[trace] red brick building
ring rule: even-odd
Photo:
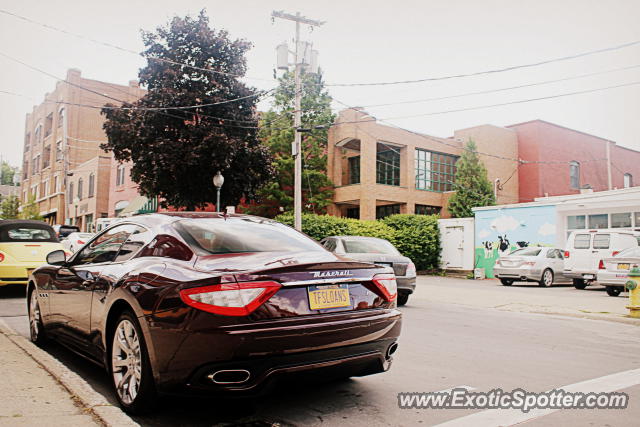
[[[535,120],[506,127],[517,133],[519,158],[526,162],[519,167],[519,202],[530,202],[537,197],[575,194],[580,193],[580,188],[591,188],[596,191],[636,186],[635,180],[640,180],[640,152],[619,146],[615,142],[585,133],[541,120]],[[558,162],[556,163],[536,163],[534,162]]]

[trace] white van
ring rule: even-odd
[[[95,233],[98,233],[103,230],[107,228],[111,225],[118,221],[122,220],[122,218],[99,218],[96,220],[95,227]]]
[[[574,288],[583,289],[596,279],[600,261],[605,258],[610,258],[626,248],[639,246],[640,233],[629,231],[590,230],[572,232],[567,241],[564,254],[564,276],[573,280]]]

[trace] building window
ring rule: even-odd
[[[52,183],[51,192],[53,194],[57,194],[59,191],[59,178],[58,176],[54,176],[54,179]]]
[[[575,189],[579,189],[580,187],[580,164],[576,161],[571,161],[569,165],[570,171],[570,184],[571,188]]]
[[[78,181],[78,185],[77,194],[78,199],[81,200],[83,199],[83,180],[81,177]]]
[[[124,165],[120,165],[117,169],[116,180],[116,186],[119,186],[124,184],[125,172],[125,167]]]
[[[625,213],[611,213],[611,228],[623,228],[632,227],[632,223],[631,212]]]
[[[605,229],[609,227],[608,222],[608,214],[597,214],[593,215],[588,215],[588,227],[591,229]]]
[[[69,204],[73,203],[74,187],[74,186],[73,182],[70,182],[69,185],[68,189],[67,204]]]
[[[450,155],[421,149],[416,149],[415,166],[415,173],[416,189],[436,191],[439,192],[452,191],[455,179],[457,156]]]
[[[360,156],[354,156],[348,158],[348,171],[349,169],[348,178],[348,184],[360,184]]]
[[[58,161],[62,160],[62,142],[61,140],[56,142],[56,155],[55,160]]]
[[[42,126],[40,123],[36,128],[34,134],[34,138],[33,143],[34,147],[42,141]]]
[[[25,161],[23,167],[23,180],[29,179],[28,178],[29,162],[27,161]]]
[[[114,204],[114,216],[116,216],[117,217],[120,213],[124,209],[129,205],[129,202],[127,201],[120,201]]]
[[[95,185],[95,174],[91,173],[89,177],[88,198],[94,197]]]
[[[360,208],[358,207],[353,207],[351,208],[347,208],[346,213],[346,217],[349,218],[359,219],[360,217]]]
[[[400,153],[399,148],[392,147],[378,142],[378,149],[376,161],[376,183],[381,184],[399,186],[400,184]]]
[[[441,207],[437,206],[424,205],[420,205],[416,204],[415,207],[415,214],[422,215],[439,215],[441,211]]]
[[[44,136],[45,138],[49,136],[52,132],[53,122],[53,113],[51,113],[46,117],[45,122],[45,132]]]
[[[585,229],[586,227],[586,219],[585,215],[578,215],[574,216],[568,216],[567,219],[567,229],[571,230],[576,229]]]
[[[64,122],[64,118],[65,110],[64,108],[61,108],[58,113],[58,119],[57,126],[60,127],[62,126]]]
[[[29,133],[28,132],[25,136],[24,147],[24,152],[25,152],[29,151],[31,138],[31,134]]]
[[[34,175],[39,172],[40,164],[40,154],[36,155],[33,160],[32,171],[32,175]]]
[[[628,188],[633,186],[633,178],[631,174],[629,173],[625,173],[624,176],[624,183],[623,181],[624,188]]]
[[[376,208],[376,219],[381,219],[388,216],[401,213],[400,212],[400,204],[396,204],[392,205],[388,205],[378,206]]]
[[[43,149],[42,167],[43,169],[47,168],[50,166],[51,152],[51,147],[52,146],[48,145]]]
[[[93,214],[89,214],[85,216],[85,232],[90,233],[94,232],[93,227]]]
[[[40,187],[39,199],[40,198],[44,198],[46,195],[46,191],[48,186],[48,182],[46,180],[45,183],[44,181]]]

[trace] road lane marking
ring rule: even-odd
[[[533,409],[526,413],[523,412],[519,409],[489,409],[445,422],[436,426],[457,427],[465,427],[469,426],[480,427],[487,427],[510,426],[521,423],[559,411],[561,409]],[[634,369],[555,388],[570,392],[611,392],[631,387],[640,384],[640,369]]]

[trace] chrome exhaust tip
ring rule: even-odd
[[[248,381],[250,377],[250,372],[246,370],[242,369],[238,369],[234,370],[219,370],[212,373],[207,376],[213,383],[222,385],[235,384],[239,384],[244,383]]]
[[[395,342],[388,347],[386,354],[386,358],[387,360],[391,359],[392,355],[397,351],[398,346],[399,345]]]

